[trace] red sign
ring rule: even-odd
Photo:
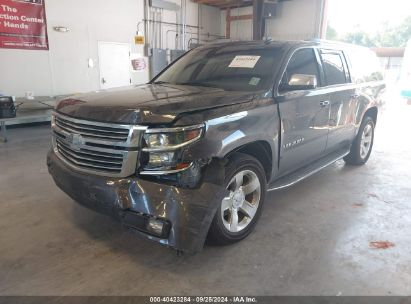
[[[46,18],[44,0],[0,0],[0,48],[22,49],[41,50],[49,50],[48,44]]]

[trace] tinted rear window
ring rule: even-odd
[[[352,80],[356,83],[382,80],[383,78],[382,68],[380,63],[375,53],[369,49],[357,47],[344,51],[348,55],[348,59],[351,63],[350,68],[350,72]]]

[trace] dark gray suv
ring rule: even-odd
[[[343,44],[319,41],[308,42],[302,41],[288,42],[254,41],[208,45],[194,49],[169,66],[148,84],[73,96],[58,103],[52,121],[52,146],[47,160],[50,173],[59,187],[79,203],[117,219],[132,231],[180,251],[195,252],[200,251],[206,238],[220,244],[229,244],[245,238],[251,231],[262,211],[266,192],[290,186],[341,158],[351,165],[363,165],[371,154],[378,111],[378,99],[385,86],[374,54],[367,49]]]

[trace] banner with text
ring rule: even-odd
[[[44,0],[0,0],[0,48],[22,49],[39,50],[49,50],[48,42],[45,9]]]

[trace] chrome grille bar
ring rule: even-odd
[[[118,165],[121,168],[123,160],[123,157],[120,155],[121,158],[116,157],[118,156],[112,158],[108,157],[100,157],[102,156],[95,157],[94,155],[86,153],[83,153],[82,150],[78,151],[74,151],[64,144],[61,141],[57,140],[57,147],[61,150],[71,155],[72,157],[86,161],[95,162],[105,164],[105,163],[114,164]]]
[[[92,125],[87,125],[80,123],[73,123],[69,121],[64,119],[59,116],[60,117],[56,117],[56,120],[70,126],[74,128],[80,128],[80,127],[85,130],[100,132],[111,133],[115,133],[124,135],[127,137],[129,132],[130,131],[126,129],[116,128],[110,128],[101,126],[97,127],[91,126]]]
[[[85,137],[98,138],[113,140],[127,141],[128,133],[124,136],[113,136],[106,134],[102,135],[97,132],[93,131],[89,132],[90,131],[85,131],[81,129],[73,127],[67,126],[67,124],[60,121],[56,120],[56,124],[62,129],[68,132],[76,133],[80,134]]]
[[[122,167],[118,168],[105,165],[99,165],[101,164],[96,165],[92,162],[79,159],[76,157],[71,153],[69,153],[64,150],[59,149],[59,153],[64,156],[64,158],[75,165],[86,168],[90,168],[103,171],[112,171],[118,173],[120,172],[121,168]]]
[[[129,135],[130,129],[111,128],[100,126],[87,125],[83,123],[70,122],[69,120],[61,118],[61,116],[55,116],[55,124],[60,128],[70,133],[76,133],[80,134],[84,137],[88,137],[101,139],[110,140],[126,141]]]
[[[141,126],[118,124],[106,123],[83,120],[74,118],[54,112],[52,119],[52,125],[53,133],[52,142],[54,151],[59,158],[65,163],[77,171],[99,175],[118,177],[126,177],[135,173],[142,137],[147,127]]]

